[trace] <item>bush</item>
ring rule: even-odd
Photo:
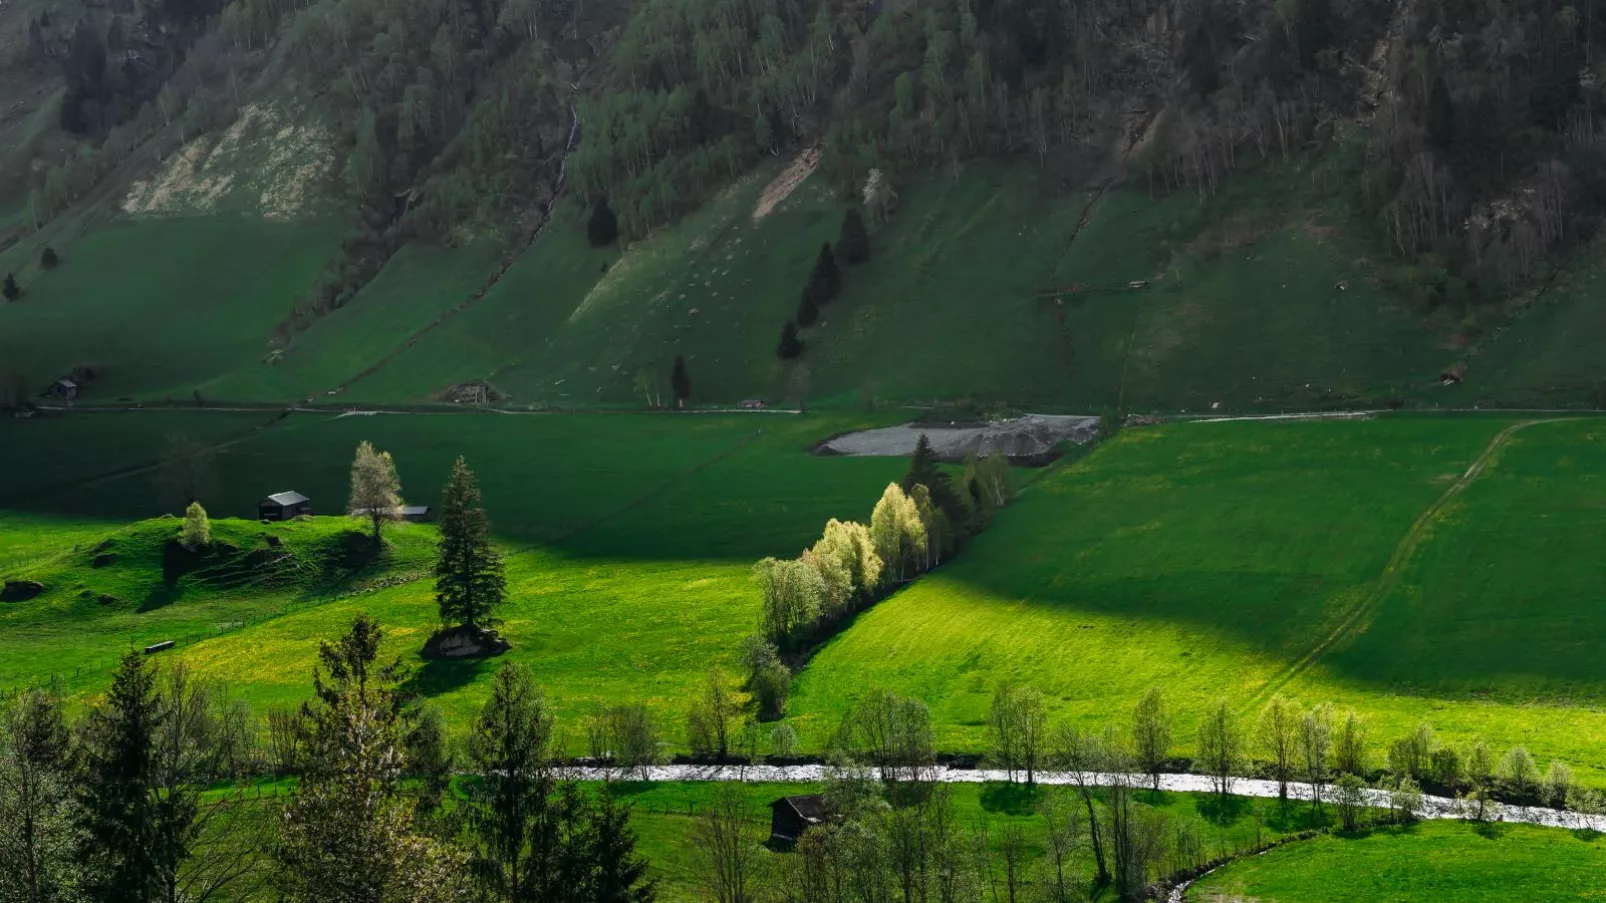
[[[747,673],[746,686],[757,704],[759,717],[766,720],[778,718],[783,714],[790,687],[791,672],[781,660],[776,646],[758,635],[751,635],[744,640],[740,658]]]
[[[40,258],[40,267],[45,270],[53,270],[59,263],[59,257],[52,247],[46,247],[43,251]]]
[[[770,755],[775,758],[787,759],[796,758],[798,751],[796,730],[790,724],[782,723],[774,726],[770,733]]]
[[[204,548],[210,544],[210,528],[207,514],[199,502],[191,502],[186,510],[185,518],[180,535],[180,544],[189,551],[194,552]]]
[[[1335,803],[1339,811],[1341,823],[1344,831],[1353,832],[1359,829],[1365,809],[1364,783],[1358,776],[1351,774],[1343,774],[1336,783]]]
[[[20,287],[15,278],[14,274],[7,274],[0,286],[0,294],[8,301],[15,301],[21,296],[22,292]]]

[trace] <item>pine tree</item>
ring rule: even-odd
[[[481,496],[474,475],[460,456],[455,463],[451,477],[443,491],[436,577],[436,597],[442,622],[477,629],[494,627],[497,622],[491,613],[503,600],[505,581],[501,556],[492,544],[488,518],[481,504]]]
[[[104,703],[91,713],[83,747],[77,796],[81,809],[81,859],[89,866],[91,899],[152,903],[160,898],[162,844],[184,835],[170,830],[184,816],[155,794],[157,763],[155,739],[166,717],[157,691],[154,671],[137,652],[126,653]]]
[[[869,259],[871,251],[869,238],[858,208],[849,208],[844,215],[837,247],[841,252],[845,262],[851,265],[863,263]]]
[[[822,306],[834,299],[841,289],[842,280],[840,271],[830,244],[823,243],[804,290],[803,297],[804,302],[812,300],[816,306]]]
[[[53,247],[46,247],[41,254],[40,263],[41,268],[45,270],[53,270],[59,263],[59,258]]]
[[[609,205],[606,198],[599,197],[593,207],[587,226],[588,242],[594,247],[604,247],[614,243],[618,236],[618,222],[616,214]]]
[[[308,736],[307,765],[282,816],[280,841],[274,850],[279,866],[280,899],[297,903],[445,903],[468,899],[461,877],[464,865],[461,858],[415,831],[400,780],[406,764],[397,694],[403,672],[398,661],[385,666],[377,660],[383,633],[367,615],[358,615],[348,632],[336,643],[323,643],[314,675],[314,700],[302,708],[302,717]]]
[[[208,515],[199,502],[191,502],[187,508],[180,536],[180,544],[189,551],[195,552],[209,545],[211,538]]]
[[[371,443],[365,440],[357,448],[350,475],[351,485],[347,512],[352,515],[368,517],[372,523],[372,541],[376,547],[380,544],[382,523],[396,519],[403,503],[400,493],[400,483],[391,455],[387,452],[378,452]]]
[[[677,406],[683,409],[691,393],[691,383],[684,358],[677,356],[674,361],[671,379],[671,385],[677,399]]]
[[[2,282],[0,282],[0,294],[8,301],[15,301],[22,295],[22,291],[13,274],[8,273]]]
[[[927,436],[921,433],[908,471],[899,484],[907,492],[911,492],[916,485],[926,486],[934,503],[953,525],[963,525],[968,521],[967,512],[948,474],[943,471]]]
[[[778,357],[784,360],[791,360],[800,356],[805,348],[805,344],[798,336],[797,324],[788,321],[783,327],[777,351]]]
[[[652,903],[656,898],[655,882],[647,878],[648,861],[635,853],[636,838],[629,826],[630,809],[614,802],[610,794],[602,793],[589,806],[589,830],[585,832],[587,858],[592,862],[586,894],[582,899],[596,903]]]
[[[801,299],[795,318],[796,325],[805,327],[814,325],[817,321],[819,312],[817,304],[811,292],[806,290]]]

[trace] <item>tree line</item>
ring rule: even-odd
[[[222,685],[199,680],[182,662],[163,668],[133,651],[124,658],[107,693],[75,721],[51,691],[29,691],[5,710],[0,721],[0,900],[146,903],[248,898],[265,892],[287,901],[439,902],[480,900],[648,902],[656,896],[629,825],[629,812],[605,793],[587,793],[554,771],[562,749],[550,705],[526,669],[510,663],[499,669],[459,757],[447,740],[442,718],[410,697],[401,665],[381,657],[383,633],[373,620],[360,614],[340,639],[321,644],[309,703],[269,718],[266,736],[246,705]],[[254,797],[247,779],[276,761],[297,779],[284,796]],[[460,765],[474,775],[448,792]]]
[[[888,485],[873,510],[869,525],[832,519],[817,542],[795,559],[764,558],[753,567],[763,600],[758,633],[744,641],[742,657],[749,689],[755,694],[763,717],[772,718],[782,715],[791,677],[784,656],[798,657],[853,616],[922,573],[942,564],[988,524],[995,513],[1013,499],[1013,483],[1009,463],[1000,455],[970,456],[957,483],[942,467],[927,437],[922,434],[903,480]]]

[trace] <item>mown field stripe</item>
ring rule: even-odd
[[[1463,474],[1418,516],[1399,541],[1379,577],[1357,603],[1344,613],[1338,625],[1307,652],[1272,678],[1246,702],[1245,709],[1254,708],[1307,670],[1331,649],[1360,632],[1370,615],[1395,588],[1403,571],[1426,535],[1428,527],[1449,504],[1478,479],[1498,452],[1518,431],[1537,425],[1560,422],[1573,418],[1556,418],[1545,420],[1530,420],[1510,425],[1496,434]]]

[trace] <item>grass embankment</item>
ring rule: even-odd
[[[581,718],[597,704],[648,703],[678,748],[685,705],[714,665],[731,668],[738,641],[757,626],[759,601],[748,570],[764,554],[792,554],[813,540],[829,517],[865,518],[885,484],[903,472],[901,459],[815,458],[806,453],[812,438],[856,426],[856,421],[822,417],[428,416],[331,417],[295,414],[218,454],[219,515],[250,515],[262,495],[293,488],[312,496],[316,511],[338,511],[344,500],[351,452],[363,438],[394,454],[409,501],[434,505],[452,459],[463,453],[479,474],[491,517],[508,553],[509,602],[499,613],[515,650],[508,658],[530,665],[563,716],[578,752]],[[348,596],[353,581],[298,590],[287,613],[178,650],[207,675],[227,680],[258,708],[305,698],[318,642],[338,635],[358,610],[368,610],[387,627],[391,649],[415,667],[415,687],[430,695],[459,727],[477,710],[495,663],[423,664],[416,653],[439,622],[428,578]],[[285,607],[286,594],[264,586],[257,596],[183,597],[155,612],[130,611],[113,629],[75,599],[79,584],[94,595],[134,596],[133,591],[104,588],[112,573],[88,569],[70,555],[67,561],[43,561],[13,572],[46,583],[49,593],[12,611],[57,612],[17,622],[18,642],[0,656],[7,683],[43,680],[77,658],[111,661],[126,644],[125,633],[155,641],[179,630],[197,633]],[[158,512],[149,472],[100,484],[82,494],[24,495],[34,510],[6,515],[24,527],[63,499],[136,517]],[[5,426],[48,444],[58,427],[72,426],[86,417]],[[334,535],[361,528],[346,519],[318,517],[307,528]],[[427,550],[433,527],[398,530],[397,541]],[[160,586],[160,561],[146,548],[139,579]],[[389,570],[387,575],[420,576],[428,561]],[[108,677],[84,674],[76,689],[93,689]],[[134,414],[146,428],[174,414]],[[22,546],[30,556],[47,546],[42,540]],[[158,619],[183,616],[182,625]]]
[[[28,241],[0,256],[0,272],[17,271],[25,293],[18,301],[0,305],[0,368],[23,373],[36,393],[77,365],[90,365],[103,374],[84,390],[83,400],[190,398],[196,389],[211,397],[213,380],[229,372],[257,364],[267,353],[271,332],[337,249],[337,223],[276,224],[242,217],[215,216],[126,222],[95,229],[67,247],[58,248],[64,262],[48,273],[35,268],[36,245]]]
[[[1196,903],[1257,900],[1302,903],[1321,901],[1451,903],[1472,899],[1515,903],[1597,898],[1606,894],[1606,845],[1597,834],[1519,825],[1428,822],[1405,828],[1373,830],[1357,836],[1329,836],[1281,847],[1263,855],[1236,862],[1205,878],[1189,891],[1187,899]]]
[[[1509,421],[1390,419],[1361,423],[1182,424],[1124,433],[1116,441],[1032,487],[962,558],[883,603],[822,649],[801,676],[789,708],[803,735],[818,744],[860,689],[877,685],[922,698],[931,706],[940,749],[983,750],[992,688],[1005,679],[1039,688],[1056,716],[1097,724],[1123,718],[1150,685],[1163,687],[1178,718],[1181,751],[1192,751],[1197,714],[1223,696],[1251,720],[1273,690],[1310,705],[1328,701],[1366,714],[1377,750],[1424,718],[1456,745],[1480,735],[1498,748],[1523,742],[1543,760],[1554,755],[1599,775],[1606,767],[1598,708],[1606,691],[1606,672],[1588,652],[1606,638],[1597,603],[1601,561],[1582,547],[1598,530],[1606,464],[1595,421],[1537,425],[1509,435],[1476,479],[1425,518]]]

